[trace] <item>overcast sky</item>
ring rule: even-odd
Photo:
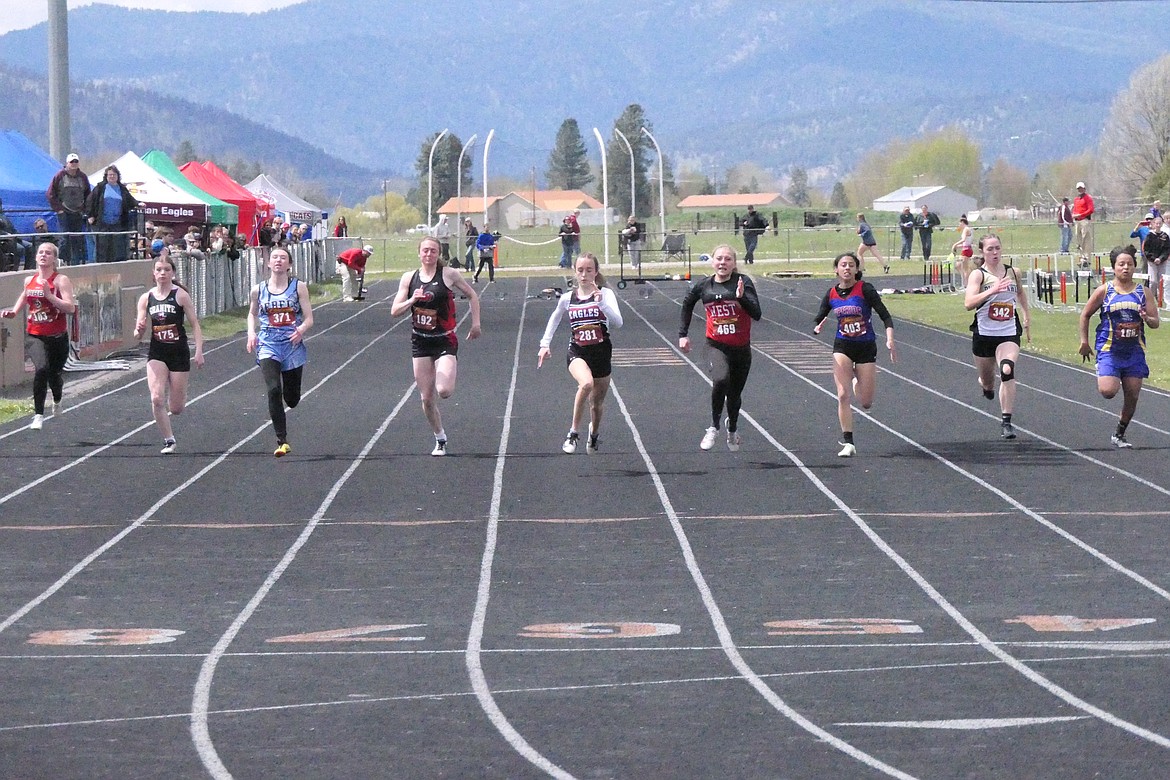
[[[148,8],[175,11],[209,11],[258,12],[295,4],[304,0],[100,0],[106,4],[138,8]],[[48,0],[0,0],[0,35],[13,30],[28,28],[47,20]],[[68,0],[69,10],[93,4],[94,0]]]

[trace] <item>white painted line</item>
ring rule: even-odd
[[[482,643],[492,582],[492,569],[497,545],[503,484],[503,473],[506,462],[520,356],[520,348],[528,302],[528,280],[526,276],[524,296],[515,343],[515,351],[493,479],[493,487],[486,532],[485,546],[480,566],[480,574],[474,609],[465,652],[465,661],[474,693],[492,724],[521,756],[545,773],[562,780],[572,780],[572,775],[543,756],[513,727],[497,703],[482,666]]]
[[[1054,716],[1052,717],[1031,717],[941,720],[869,722],[845,722],[834,724],[840,726],[920,729],[956,730],[981,730],[1001,728],[1016,728],[1027,726],[1067,722],[1088,719],[1088,716]]]

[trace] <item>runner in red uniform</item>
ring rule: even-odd
[[[751,366],[750,330],[752,320],[759,320],[762,314],[754,283],[736,270],[736,252],[729,244],[716,247],[711,256],[713,274],[694,285],[683,300],[679,333],[679,347],[686,354],[691,348],[688,333],[695,303],[702,300],[706,315],[706,337],[708,370],[713,380],[711,399],[712,425],[706,429],[700,444],[701,449],[709,450],[714,446],[725,404],[727,408],[727,447],[734,452],[739,450],[741,438],[737,430],[742,394]]]
[[[0,316],[13,319],[24,307],[28,307],[25,350],[34,367],[33,395],[34,415],[29,428],[36,431],[42,429],[47,393],[52,390],[54,416],[60,411],[63,391],[63,370],[69,355],[69,340],[67,332],[67,315],[74,313],[76,308],[72,284],[68,277],[57,273],[58,247],[51,243],[43,243],[37,248],[36,259],[37,273],[28,279],[12,308],[0,311]]]
[[[446,267],[439,259],[440,245],[435,237],[425,237],[419,244],[420,269],[403,274],[390,314],[396,317],[410,312],[412,319],[412,357],[414,377],[418,387],[424,413],[436,437],[432,456],[445,456],[447,440],[438,405],[438,398],[449,398],[456,386],[458,344],[453,290],[457,289],[468,298],[472,322],[467,338],[471,340],[478,338],[481,332],[479,297],[458,270]]]

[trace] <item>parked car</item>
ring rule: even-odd
[[[407,230],[406,234],[416,234],[429,235],[431,231],[428,225],[424,224],[417,224],[412,228]]]

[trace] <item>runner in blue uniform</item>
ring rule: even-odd
[[[134,335],[137,339],[150,327],[150,340],[147,367],[147,377],[154,419],[163,437],[162,455],[174,452],[176,444],[170,417],[180,415],[185,408],[191,359],[185,323],[190,323],[195,339],[194,363],[201,368],[204,363],[203,337],[195,306],[187,290],[174,281],[176,270],[168,249],[164,249],[154,264],[153,275],[156,286],[139,297]]]
[[[314,324],[308,285],[291,275],[291,259],[285,248],[272,248],[269,260],[270,278],[251,290],[246,348],[249,353],[255,351],[257,363],[261,369],[266,387],[269,410],[277,440],[274,456],[279,458],[292,451],[287,438],[286,405],[292,410],[300,402],[303,366],[307,361],[307,351],[303,341],[304,335]]]
[[[826,292],[814,321],[814,333],[820,334],[826,318],[831,314],[838,319],[833,351],[833,371],[838,400],[838,415],[843,437],[842,448],[838,453],[838,457],[852,457],[856,452],[853,434],[852,395],[855,391],[862,408],[869,410],[872,405],[876,389],[876,336],[872,324],[872,315],[875,311],[886,328],[886,345],[892,362],[896,362],[893,321],[879,294],[872,284],[858,280],[860,260],[856,254],[847,251],[833,261],[838,283]]]
[[[578,257],[575,267],[577,282],[576,288],[563,294],[547,322],[538,353],[538,369],[551,354],[550,346],[556,327],[567,312],[571,330],[567,359],[569,372],[578,385],[574,401],[571,425],[562,447],[563,452],[570,455],[576,451],[581,426],[587,403],[590,413],[586,451],[591,455],[599,449],[599,434],[604,402],[610,385],[612,346],[609,329],[622,327],[623,321],[616,296],[605,284],[605,279],[599,270],[597,258],[591,253],[583,253]]]
[[[1161,324],[1155,296],[1133,278],[1136,267],[1137,249],[1132,245],[1114,248],[1109,255],[1114,272],[1114,279],[1099,286],[1090,296],[1079,318],[1080,343],[1079,352],[1086,361],[1094,352],[1089,345],[1088,333],[1090,320],[1094,313],[1100,311],[1100,321],[1096,330],[1096,363],[1098,390],[1105,399],[1113,399],[1120,389],[1123,394],[1123,403],[1119,421],[1110,441],[1119,449],[1133,446],[1126,440],[1126,429],[1134,414],[1144,379],[1149,376],[1145,345],[1145,327],[1156,328]]]

